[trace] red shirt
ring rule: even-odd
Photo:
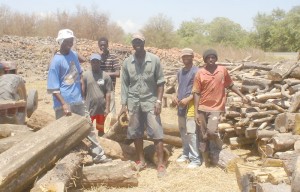
[[[194,81],[193,88],[192,92],[199,93],[200,95],[200,99],[199,103],[198,110],[209,112],[216,111],[221,112],[225,111],[225,106],[226,100],[225,89],[233,83],[231,78],[226,68],[218,65],[216,69],[213,74],[206,70],[206,68],[202,68],[196,73]]]

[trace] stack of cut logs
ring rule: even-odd
[[[262,158],[262,166],[255,167],[247,165],[246,163],[236,163],[237,180],[242,191],[257,191],[261,192],[282,191],[296,191],[300,191],[300,107],[300,63],[289,61],[285,61],[274,64],[250,62],[246,60],[238,64],[236,63],[217,63],[226,67],[235,83],[246,96],[252,101],[248,104],[242,103],[241,98],[232,92],[227,92],[227,100],[226,111],[219,125],[219,132],[222,137],[224,142],[232,149],[242,148],[249,145],[256,149]],[[167,87],[167,93],[172,93],[176,85],[175,79],[169,76],[167,83],[169,83],[169,87]],[[165,94],[164,100],[165,106],[170,95]]]

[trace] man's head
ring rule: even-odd
[[[75,37],[72,30],[68,29],[63,29],[59,31],[56,40],[60,46],[60,52],[63,54],[68,54],[73,45],[73,42]]]
[[[134,35],[133,33],[131,44],[132,42],[132,45],[135,50],[135,51],[139,53],[144,51],[145,37],[140,33],[135,33]]]
[[[90,56],[90,60],[92,71],[96,72],[100,71],[101,56],[99,54],[95,53],[94,53]]]
[[[181,53],[181,57],[183,62],[185,66],[189,66],[193,64],[194,53],[192,49],[188,48],[183,48],[185,49],[182,49]]]
[[[216,64],[214,63],[218,60],[218,56],[216,50],[212,49],[208,49],[204,51],[203,54],[203,61],[207,64]]]
[[[98,42],[98,46],[101,51],[105,53],[108,52],[108,39],[106,37],[102,37],[100,38],[99,38]]]

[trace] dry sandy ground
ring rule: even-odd
[[[207,168],[203,165],[199,168],[191,170],[186,168],[187,164],[180,164],[175,162],[176,158],[181,154],[181,148],[174,149],[173,155],[170,157],[167,169],[168,175],[162,179],[157,179],[157,172],[154,166],[150,165],[147,169],[140,172],[138,177],[139,183],[139,187],[129,188],[121,188],[117,189],[115,188],[109,189],[102,186],[93,188],[89,190],[83,190],[87,192],[124,192],[155,192],[184,191],[207,192],[238,192],[239,190],[236,180],[235,173],[227,173],[219,168]],[[28,79],[26,84],[27,90],[34,89],[38,89],[39,99],[38,108],[51,114],[54,115],[52,107],[52,96],[46,93],[46,81],[31,81]],[[174,109],[164,108],[161,115],[163,121],[172,123],[177,122],[176,110]],[[116,100],[119,104],[120,96],[120,90],[119,83],[117,83],[116,94]],[[120,106],[117,106],[117,111],[119,110]]]

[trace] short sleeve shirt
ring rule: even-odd
[[[208,112],[216,111],[217,112],[221,112],[225,111],[226,98],[225,89],[226,88],[228,87],[233,83],[231,78],[230,77],[226,68],[218,65],[216,69],[213,74],[206,70],[206,68],[201,68],[197,73],[195,77],[193,88],[193,92],[201,94],[200,95],[200,100],[198,108],[198,110],[200,110]]]
[[[52,59],[49,68],[47,83],[47,89],[49,93],[60,92],[65,101],[69,104],[79,103],[82,102],[81,87],[80,77],[82,73],[82,70],[78,58],[77,53],[71,50],[70,50],[69,54],[65,55],[59,54],[61,53],[56,53]],[[61,107],[61,104],[55,96],[53,95],[54,108],[58,108]]]
[[[109,72],[114,72],[118,70],[120,70],[120,66],[118,57],[115,55],[117,54],[111,53],[109,51],[108,55],[101,54],[101,63],[100,67],[102,71]],[[111,79],[113,84],[113,88],[115,87],[116,81],[116,77],[112,77],[111,75]]]
[[[87,108],[90,113],[91,116],[102,114],[104,114],[105,108],[106,98],[106,94],[111,92],[111,87],[112,85],[110,76],[106,73],[102,71],[98,73],[92,72],[90,69],[83,74],[83,81],[85,85],[86,101]]]
[[[125,59],[123,65],[122,69],[121,84],[121,102],[123,105],[127,105],[129,111],[137,111],[141,106],[142,111],[147,112],[153,110],[157,99],[157,89],[159,84],[165,83],[165,81],[163,73],[163,69],[161,65],[158,57],[152,53],[146,52],[144,63],[140,64],[136,61],[134,54]]]

